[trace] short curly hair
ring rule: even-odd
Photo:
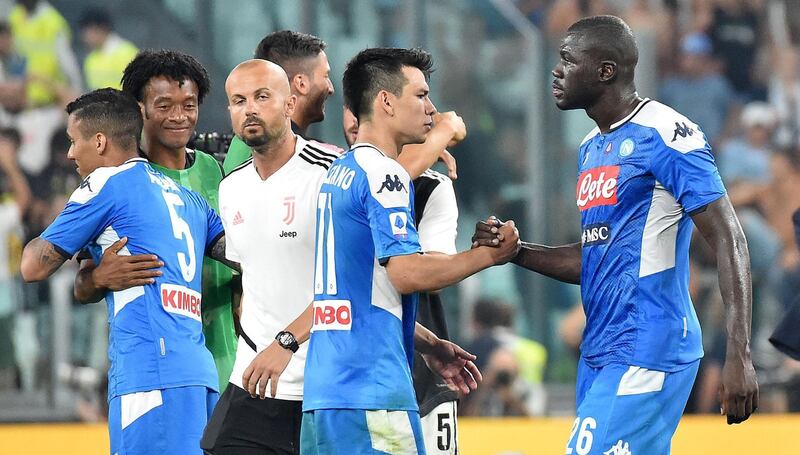
[[[185,78],[194,81],[198,88],[198,102],[202,103],[210,88],[210,79],[207,71],[195,58],[187,54],[171,50],[143,50],[128,64],[124,71],[121,81],[123,91],[133,96],[137,101],[142,102],[144,98],[144,90],[148,82],[155,77],[164,76],[181,83]]]

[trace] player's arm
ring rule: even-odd
[[[105,251],[99,265],[91,259],[82,260],[80,269],[76,276],[74,286],[74,296],[80,303],[94,303],[100,301],[108,291],[119,291],[133,287],[151,284],[163,273],[159,269],[165,265],[157,256],[148,254],[138,255],[119,255],[120,250],[126,245],[128,238],[124,237],[108,247]]]
[[[415,350],[420,353],[429,368],[443,379],[449,388],[454,391],[459,391],[464,394],[468,394],[471,390],[475,390],[482,377],[480,372],[473,362],[477,358],[454,343],[439,338],[432,332],[420,324],[416,323],[414,336]]]
[[[724,196],[706,206],[705,210],[692,216],[694,223],[715,252],[718,269],[720,290],[726,314],[727,348],[720,391],[721,413],[727,415],[728,424],[740,423],[747,419],[758,407],[759,390],[750,351],[752,303],[752,287],[748,246],[740,224],[728,197]]]
[[[466,134],[466,127],[462,119],[453,111],[434,114],[434,126],[429,132],[424,143],[420,144],[409,144],[403,147],[402,152],[396,159],[414,180],[441,158],[447,167],[451,179],[457,179],[455,158],[445,148],[452,147],[465,138]]]
[[[211,247],[206,254],[208,256],[220,262],[234,270],[241,273],[241,267],[240,263],[231,260],[227,258],[225,254],[226,247],[225,238],[224,234],[213,243]]]
[[[549,246],[522,242],[520,250],[516,257],[512,259],[512,262],[527,269],[570,284],[580,284],[582,261],[582,248],[581,243],[577,243],[558,246]],[[497,247],[502,241],[504,237],[499,229],[504,223],[494,217],[490,217],[487,221],[479,221],[476,225],[475,233],[472,239],[474,249],[481,246],[492,247]]]
[[[500,227],[500,232],[504,234],[504,239],[497,248],[480,247],[453,255],[433,254],[409,254],[390,257],[386,265],[386,270],[391,283],[399,292],[404,294],[442,289],[460,281],[480,271],[495,265],[503,264],[511,260],[519,250],[519,237],[513,222],[509,220],[504,226]]]
[[[65,262],[69,259],[69,256],[50,242],[38,237],[29,242],[25,247],[22,255],[20,268],[23,279],[27,282],[33,282],[45,280],[49,277]]]
[[[270,345],[259,353],[245,370],[242,377],[242,383],[253,399],[257,396],[263,399],[267,397],[266,392],[267,382],[270,381],[270,397],[275,397],[279,378],[287,366],[292,357],[293,351],[283,347],[274,340]],[[313,302],[292,322],[283,330],[293,334],[298,346],[309,339],[313,320]]]

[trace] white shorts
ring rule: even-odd
[[[428,414],[421,418],[424,442],[427,455],[448,454],[458,454],[457,433],[457,401],[451,401],[440,404],[436,407]]]

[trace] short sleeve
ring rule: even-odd
[[[232,232],[231,225],[236,215],[231,210],[229,204],[229,197],[227,188],[225,184],[227,181],[220,183],[219,194],[220,220],[222,224],[223,228],[226,232]],[[235,245],[235,236],[231,235],[226,235],[225,254],[226,258],[232,261],[240,263],[242,262]]]
[[[452,182],[448,179],[438,183],[431,193],[424,208],[418,227],[419,243],[424,252],[436,252],[448,254],[457,254],[456,241],[458,218],[458,210]]]
[[[111,224],[114,206],[113,190],[107,182],[107,177],[96,172],[88,176],[72,194],[64,209],[50,226],[39,236],[54,245],[59,252],[66,257],[71,257],[77,252],[99,237],[103,230]]]
[[[418,235],[414,224],[413,205],[413,186],[407,173],[397,162],[372,150],[363,150],[356,153],[356,160],[366,174],[363,180],[364,203],[376,256],[381,264],[385,264],[391,257],[421,252]]]
[[[667,143],[668,137],[664,137],[664,144],[662,149],[653,154],[651,161],[651,171],[658,182],[674,196],[684,209],[689,214],[715,201],[727,193],[714,160],[710,147],[699,130],[692,130],[692,126],[684,124],[678,124],[675,128],[673,143]]]
[[[206,251],[210,250],[213,246],[224,234],[224,229],[220,218],[213,208],[206,204],[207,218],[207,240]]]

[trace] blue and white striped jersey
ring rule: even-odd
[[[609,133],[601,134],[595,128],[580,145],[579,172],[576,195],[582,226],[582,261],[581,290],[587,321],[581,348],[583,358],[592,368],[618,362],[663,371],[674,371],[703,356],[700,326],[689,295],[689,247],[693,224],[689,215],[723,196],[725,190],[706,139],[698,126],[666,105],[645,98],[629,116],[613,125]]]
[[[109,333],[109,398],[134,392],[185,386],[203,386],[218,390],[218,380],[213,358],[205,346],[201,323],[201,274],[203,254],[224,234],[220,219],[201,196],[176,184],[173,180],[154,170],[146,160],[136,157],[117,167],[99,168],[87,177],[72,195],[64,210],[41,236],[68,257],[87,246],[95,262],[99,262],[105,249],[124,236],[129,240],[119,254],[155,254],[164,264],[162,276],[156,278],[154,283],[107,294]]]
[[[401,296],[393,286],[383,265],[392,257],[421,252],[414,221],[413,206],[413,188],[408,174],[397,162],[369,144],[356,144],[345,155],[334,161],[320,190],[318,199],[314,289],[314,320],[306,364],[303,411],[325,409],[418,410],[411,377],[416,306],[416,294]]]

